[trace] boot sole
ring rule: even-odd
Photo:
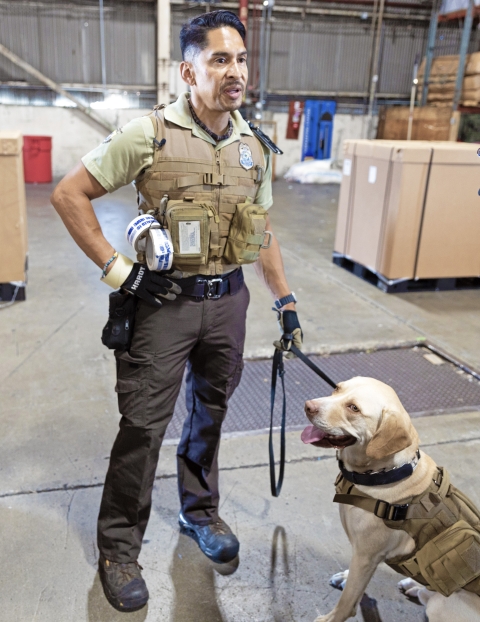
[[[213,562],[221,564],[228,563],[234,560],[238,555],[239,549],[239,545],[234,555],[229,556],[225,559],[221,559],[213,553],[207,548],[203,548],[201,544],[200,539],[197,534],[193,529],[186,526],[179,522],[180,532],[190,537],[195,540],[201,551]]]

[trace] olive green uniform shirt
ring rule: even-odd
[[[113,192],[119,188],[133,182],[142,171],[149,168],[153,164],[155,135],[153,125],[149,117],[145,116],[134,119],[121,128],[115,131],[98,146],[82,158],[83,164],[107,192]],[[167,106],[164,110],[165,119],[181,127],[191,129],[193,135],[213,144],[218,150],[240,139],[242,134],[253,136],[251,129],[238,111],[231,112],[233,128],[232,134],[229,138],[218,143],[193,121],[187,101],[187,92],[179,97],[177,101]],[[260,205],[266,210],[270,208],[273,202],[272,195],[272,176],[270,151],[262,145],[265,156],[266,167],[264,176],[256,194],[255,203]]]

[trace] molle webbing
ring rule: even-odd
[[[262,147],[255,136],[241,135],[241,143],[248,145],[252,155],[253,167],[246,171],[240,164],[239,140],[231,143],[219,150],[213,144],[194,135],[190,128],[184,128],[165,120],[163,108],[158,105],[150,115],[155,133],[153,165],[137,177],[135,184],[137,189],[139,209],[143,212],[158,209],[163,198],[167,195],[169,200],[181,201],[185,200],[203,204],[211,204],[219,220],[215,227],[215,238],[212,242],[213,246],[206,265],[192,266],[190,272],[207,275],[220,274],[237,268],[238,264],[229,263],[223,255],[230,227],[237,205],[254,201],[265,170],[265,160]]]
[[[458,586],[480,595],[480,576],[469,582],[462,581],[462,566],[467,558],[467,565],[471,573],[480,575],[480,559],[475,559],[480,553],[480,547],[471,540],[480,539],[480,512],[468,497],[451,485],[449,475],[445,469],[438,467],[436,475],[426,490],[419,495],[406,499],[400,504],[392,504],[372,498],[339,475],[336,482],[336,494],[333,502],[352,505],[374,514],[383,520],[386,526],[392,529],[402,529],[415,540],[415,551],[411,554],[393,559],[385,562],[396,571],[446,595],[454,591],[455,577],[458,577]],[[432,541],[441,539],[441,535],[449,530],[455,539],[454,531],[459,531],[463,524],[472,528],[473,536],[453,548],[448,555],[441,557]],[[438,570],[429,580],[421,570],[432,551],[438,553],[440,560],[434,559],[431,564]],[[448,578],[451,584],[448,590]]]

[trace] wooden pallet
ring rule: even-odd
[[[469,289],[480,289],[480,277],[474,277],[423,279],[403,279],[389,280],[384,276],[375,272],[339,253],[333,252],[333,263],[347,270],[365,281],[374,285],[386,293],[402,293],[426,291],[443,291]]]
[[[0,305],[5,302],[20,301],[26,301],[26,290],[25,285],[17,286],[11,283],[0,283]]]

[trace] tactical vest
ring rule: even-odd
[[[469,498],[452,485],[447,470],[437,466],[437,472],[429,486],[423,493],[405,500],[402,504],[392,504],[370,497],[344,478],[341,474],[337,477],[335,502],[352,505],[370,512],[383,519],[386,526],[392,529],[402,529],[415,540],[415,549],[413,553],[386,561],[392,569],[446,596],[462,588],[480,595],[480,512]]]
[[[212,275],[228,272],[238,267],[239,263],[229,263],[223,256],[231,224],[238,207],[253,203],[265,170],[265,156],[261,145],[255,136],[242,135],[241,139],[217,150],[213,144],[193,135],[191,129],[179,126],[165,119],[163,106],[156,106],[150,116],[155,132],[155,149],[153,162],[150,168],[140,174],[135,181],[139,209],[143,214],[153,210],[160,210],[162,201],[184,201],[187,209],[189,204],[211,205],[214,216],[210,221],[210,239],[208,256],[203,263],[184,265],[175,265],[175,257],[173,267],[193,274]],[[240,164],[241,150],[247,145],[251,153],[253,165],[248,171]]]

